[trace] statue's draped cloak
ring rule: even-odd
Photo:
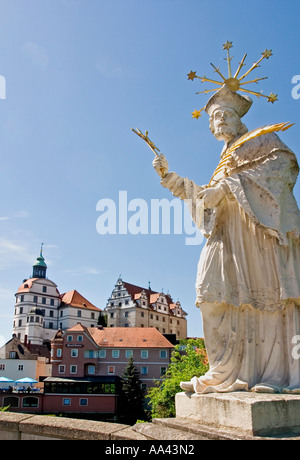
[[[205,340],[211,369],[204,377],[194,379],[194,388],[196,392],[220,391],[233,391],[239,389],[248,389],[262,383],[275,386],[279,391],[289,391],[300,387],[299,361],[291,357],[291,344],[294,336],[300,333],[299,321],[300,289],[300,214],[293,192],[299,169],[295,155],[275,134],[267,134],[246,142],[234,152],[226,166],[214,179],[212,187],[221,188],[225,196],[215,209],[205,208],[205,199],[198,199],[198,194],[208,186],[199,187],[191,180],[182,178],[172,171],[160,182],[176,196],[186,200],[195,223],[201,230],[207,239],[199,260],[196,287],[196,304],[202,311]]]

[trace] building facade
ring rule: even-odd
[[[27,377],[34,379],[39,383],[35,384],[37,388],[43,388],[43,384],[39,382],[41,379],[51,375],[51,368],[49,356],[49,352],[46,346],[32,345],[25,346],[17,337],[13,337],[4,345],[0,349],[0,375],[15,381]],[[0,388],[7,387],[6,383],[0,384]]]
[[[13,334],[25,344],[29,343],[40,345],[48,343],[59,329],[66,330],[79,322],[89,327],[96,327],[101,310],[91,303],[75,290],[62,294],[58,290],[57,285],[46,277],[47,266],[41,250],[40,255],[33,266],[33,270],[32,277],[23,281],[16,294],[16,299],[13,323]]]
[[[186,319],[187,313],[183,310],[179,301],[174,303],[170,295],[154,291],[150,287],[147,289],[126,282],[119,277],[103,312],[107,315],[107,327],[153,327],[163,334],[175,334],[177,340],[187,338],[187,321]]]
[[[133,357],[133,362],[139,373],[143,389],[145,390],[153,385],[153,381],[161,379],[168,367],[174,346],[154,327],[148,328],[137,327],[133,328],[118,327],[114,328],[87,328],[80,323],[64,332],[58,331],[51,343],[52,378],[85,380],[105,377],[121,377],[128,363],[129,358]]]

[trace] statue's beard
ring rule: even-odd
[[[229,142],[235,139],[237,135],[237,134],[236,130],[233,129],[228,126],[223,126],[214,130],[214,135],[217,140],[222,140],[226,142]]]

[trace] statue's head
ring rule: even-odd
[[[252,104],[252,100],[248,97],[242,96],[239,94],[228,89],[225,84],[221,89],[210,98],[205,108],[206,111],[210,117],[210,129],[214,136],[219,140],[224,140],[225,142],[229,142],[246,133],[247,129],[241,119],[248,111]]]
[[[235,110],[229,107],[221,107],[214,110],[209,120],[209,126],[211,131],[216,139],[226,141],[224,142],[229,142],[244,134],[248,131],[246,126],[241,120],[239,116]]]

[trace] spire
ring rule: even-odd
[[[47,266],[45,262],[45,260],[43,256],[43,244],[45,243],[41,243],[40,255],[37,259],[33,266],[33,273],[32,277],[35,278],[46,278],[46,274]]]

